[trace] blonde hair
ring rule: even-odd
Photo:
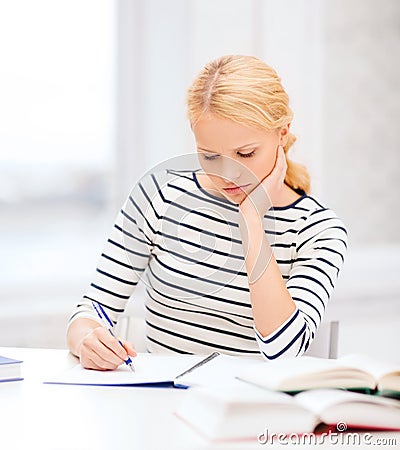
[[[210,113],[248,126],[271,130],[278,129],[290,123],[293,117],[293,113],[289,106],[289,98],[282,86],[281,81],[275,70],[256,57],[237,55],[227,55],[219,58],[207,64],[194,81],[188,91],[187,101],[189,121],[193,127],[201,118]],[[310,190],[310,176],[305,166],[289,160],[287,153],[297,138],[289,131],[287,143],[284,147],[288,167],[285,179],[285,183],[294,189],[300,189],[308,194]]]

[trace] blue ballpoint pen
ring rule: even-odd
[[[122,343],[115,335],[112,330],[114,326],[112,322],[103,308],[98,302],[92,301],[92,304],[94,309],[101,320],[110,333],[119,343],[122,347],[124,347]],[[129,355],[127,360],[125,360],[125,364],[129,366],[132,371],[135,372],[135,367],[134,369],[133,363]]]

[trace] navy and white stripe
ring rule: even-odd
[[[215,350],[234,355],[263,355],[267,360],[300,355],[306,351],[316,332],[344,261],[347,242],[346,228],[332,210],[326,208],[310,196],[304,195],[290,206],[272,208],[264,218],[264,228],[286,285],[297,307],[291,317],[269,336],[261,336],[254,326],[240,233],[238,226],[238,206],[225,199],[213,196],[199,186],[195,172],[170,170],[145,176],[131,193],[118,216],[103,251],[90,288],[73,313],[71,321],[79,317],[95,318],[89,300],[94,299],[104,306],[112,319],[117,321],[139,280],[144,280],[146,287],[146,330],[148,351],[204,354]]]

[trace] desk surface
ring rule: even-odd
[[[34,450],[112,450],[128,449],[141,450],[206,450],[242,450],[261,449],[270,446],[257,443],[219,444],[211,444],[195,433],[173,414],[187,391],[179,389],[167,388],[70,386],[42,384],[42,380],[53,370],[58,372],[77,363],[77,359],[65,350],[8,348],[0,347],[1,355],[23,360],[23,371],[24,381],[0,383],[0,448],[7,450],[25,449]],[[400,433],[373,433],[374,438],[395,438],[400,445]],[[337,449],[339,445],[328,444],[317,447]],[[316,447],[284,445],[284,448],[314,448]],[[395,448],[395,445],[385,445],[384,448]],[[275,442],[274,447],[282,446]]]

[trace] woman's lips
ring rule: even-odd
[[[231,195],[241,194],[246,191],[244,190],[251,185],[249,184],[245,184],[247,185],[228,187],[222,189],[227,193]]]

